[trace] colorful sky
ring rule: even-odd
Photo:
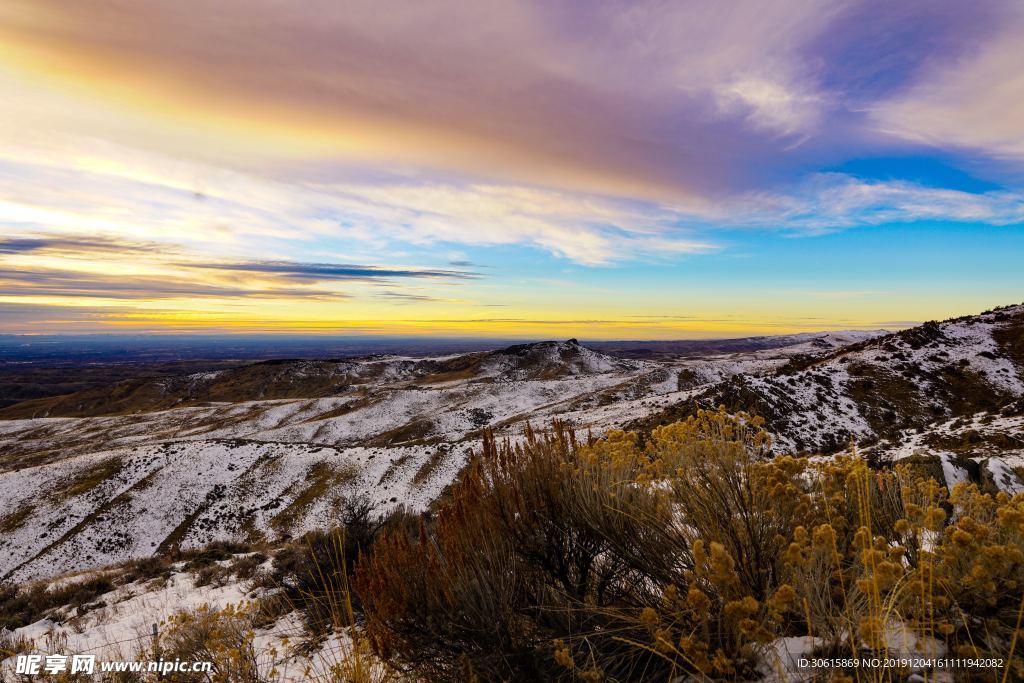
[[[0,5],[0,333],[262,331],[602,339],[738,336],[824,329],[895,327],[1024,301],[1024,2],[841,2],[785,0],[640,2],[440,0],[380,3],[343,0],[4,0]]]

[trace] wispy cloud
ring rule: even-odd
[[[339,301],[351,298],[352,294],[337,288],[338,283],[389,286],[396,281],[408,279],[456,282],[481,279],[476,272],[462,270],[328,263],[309,263],[285,261],[256,261],[234,262],[210,261],[200,254],[183,250],[161,250],[159,245],[144,246],[137,243],[123,243],[118,240],[69,235],[58,237],[33,237],[0,239],[0,297],[131,300],[202,299],[294,299],[304,301],[324,300]],[[109,268],[112,263],[121,263],[119,268]]]
[[[752,192],[737,196],[710,213],[689,215],[694,220],[740,227],[745,226],[786,231],[801,235],[811,235],[859,226],[937,220],[1005,226],[1024,222],[1024,192],[1003,190],[976,193],[928,186],[906,181],[866,180],[839,173],[821,173],[810,176],[798,184],[772,192]]]
[[[816,132],[821,121],[825,104],[824,96],[816,92],[801,92],[796,86],[758,77],[745,77],[724,84],[716,90],[717,101],[723,112],[740,115],[753,127],[786,137],[795,136],[802,140]]]
[[[152,237],[240,252],[255,244],[305,260],[303,244],[340,239],[370,258],[397,245],[529,245],[586,265],[714,251],[721,245],[708,227],[765,222],[788,228],[814,223],[831,228],[920,215],[1012,222],[1014,197],[947,195],[916,201],[934,189],[895,184],[822,183],[786,168],[836,156],[837,149],[880,144],[874,125],[907,139],[944,139],[1013,151],[1014,70],[1022,56],[1013,19],[983,50],[967,53],[961,34],[975,40],[1002,10],[999,2],[983,3],[968,16],[934,2],[879,17],[856,4],[781,0],[736,8],[706,3],[609,3],[585,18],[545,3],[483,4],[447,0],[426,10],[416,3],[398,3],[384,16],[369,4],[314,1],[296,7],[265,0],[220,0],[211,11],[165,3],[108,4],[40,0],[9,3],[0,15],[0,35],[9,39],[9,70],[0,69],[0,89],[13,92],[0,106],[7,160],[0,159],[0,209],[25,230],[76,231]],[[95,96],[75,99],[70,90],[31,88],[20,74],[40,71],[55,83],[66,77]],[[815,182],[840,192],[845,211],[813,196]],[[984,77],[960,76],[941,60],[951,53]],[[919,41],[899,39],[916,30]],[[798,144],[800,159],[787,161]]]
[[[86,82],[126,109],[178,123],[171,145],[191,136],[194,149],[210,130],[251,147],[260,139],[264,153],[284,157],[314,149],[359,162],[371,159],[393,166],[442,168],[480,178],[593,193],[664,198],[698,194],[722,178],[718,171],[743,162],[731,151],[738,141],[735,131],[704,126],[723,82],[734,82],[757,121],[789,128],[811,100],[791,94],[815,89],[814,75],[801,68],[800,48],[835,20],[837,9],[827,3],[758,2],[756,23],[743,11],[712,3],[609,3],[580,15],[548,3],[440,2],[426,8],[417,2],[394,2],[384,14],[373,3],[312,0],[299,7],[266,0],[204,0],[182,8],[172,3],[117,3],[15,0],[0,15],[0,32],[14,61],[29,68],[50,69],[48,76]],[[126,127],[133,144],[168,152],[161,137],[147,139],[137,124]],[[765,74],[785,74],[772,93],[749,85],[765,82]],[[778,90],[790,93],[791,104],[780,109]],[[217,148],[192,150],[207,160]],[[694,164],[696,141],[706,153]]]
[[[904,90],[867,106],[873,125],[888,134],[942,148],[952,146],[968,148],[1001,159],[1024,159],[1024,118],[1021,114],[1021,104],[1024,100],[1024,9],[1020,3],[1003,3],[1005,11],[992,34],[979,41],[971,51],[954,59],[942,54],[934,55],[924,69],[920,79]]]
[[[312,299],[345,299],[345,293],[311,288],[287,288],[233,287],[183,278],[152,277],[111,274],[101,274],[52,269],[0,269],[0,297],[42,297],[151,300],[209,298],[289,298]]]
[[[348,250],[375,254],[394,245],[530,245],[582,263],[597,264],[651,254],[704,252],[715,249],[713,237],[698,238],[678,228],[678,213],[648,202],[627,201],[518,186],[430,182],[316,183],[271,179],[199,165],[189,167],[190,174],[161,173],[161,158],[134,153],[113,166],[139,169],[135,177],[125,177],[87,157],[61,169],[34,161],[0,163],[0,208],[36,239],[80,232],[83,227],[121,243],[137,241],[138,233],[217,254],[241,250],[257,253],[268,250],[302,253],[306,245],[323,240],[345,240]],[[48,247],[31,241],[19,243],[21,249]],[[56,190],[72,184],[76,190],[69,194]],[[195,194],[202,187],[202,200]]]
[[[0,334],[13,333],[79,330],[83,328],[95,331],[100,323],[110,316],[120,313],[130,313],[131,309],[125,309],[58,306],[53,305],[0,302],[0,321],[4,322],[0,330]]]
[[[49,235],[38,235],[0,238],[0,254],[20,254],[40,252],[65,253],[132,253],[139,254],[148,253],[157,248],[166,248],[165,245],[150,243],[125,242],[101,237],[64,237]]]
[[[402,304],[441,303],[457,303],[455,300],[442,298],[424,294],[420,294],[405,292],[385,291],[375,294],[377,298],[389,300]]]
[[[480,278],[478,274],[472,272],[455,270],[392,268],[387,267],[344,264],[318,263],[300,263],[281,261],[266,261],[262,262],[230,263],[203,263],[189,264],[189,267],[240,272],[263,273],[277,275],[289,279],[307,281],[339,280],[346,281],[368,281],[397,278],[453,279],[458,280]]]

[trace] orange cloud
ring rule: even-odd
[[[390,3],[385,12],[376,3],[312,0],[299,4],[254,0],[210,0],[188,3],[69,0],[11,0],[0,12],[0,58],[38,76],[165,122],[178,122],[281,155],[371,161],[398,167],[429,167],[491,179],[578,191],[706,205],[712,192],[757,154],[740,131],[710,128],[723,82],[766,84],[776,100],[814,105],[794,56],[800,45],[835,17],[833,8],[760,3],[757,31],[741,13],[706,4],[595,8],[593,17],[563,16],[556,7],[540,3],[474,2]],[[815,115],[746,96],[755,129],[764,121],[789,130]]]

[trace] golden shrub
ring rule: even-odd
[[[972,652],[1000,656],[1019,668],[1022,660],[1014,649],[1024,583],[1024,496],[990,495],[963,484],[950,496],[943,485],[903,467],[872,469],[856,452],[824,460],[768,456],[770,443],[757,418],[718,411],[701,412],[685,421],[655,429],[645,444],[637,435],[613,431],[604,439],[581,443],[561,424],[544,433],[528,432],[521,444],[499,444],[491,437],[434,516],[415,533],[390,534],[360,566],[356,584],[366,610],[367,629],[377,652],[420,676],[450,679],[469,671],[480,680],[665,680],[688,673],[731,679],[753,678],[767,644],[783,636],[813,636],[830,652],[884,651],[893,625],[903,625],[944,645],[948,653]]]

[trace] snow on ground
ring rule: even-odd
[[[567,416],[576,427],[602,433],[671,400],[679,400],[693,391],[678,392],[679,373],[684,366],[613,358],[570,343],[517,347],[487,356],[476,374],[459,382],[423,383],[424,367],[436,367],[439,360],[380,358],[331,366],[297,363],[286,380],[332,372],[373,379],[369,384],[328,397],[212,403],[128,415],[0,421],[0,468],[0,519],[8,531],[0,536],[0,576],[23,580],[94,567],[155,553],[169,546],[196,547],[215,541],[281,537],[328,525],[345,498],[366,497],[383,512],[400,505],[422,510],[452,482],[477,444],[481,428],[493,427],[503,436],[517,435],[528,420],[536,424]],[[697,362],[710,381],[744,368],[769,369],[774,361],[744,357]],[[190,385],[218,377],[202,374],[185,378]]]
[[[246,581],[231,577],[222,585],[196,585],[194,573],[175,571],[164,581],[142,581],[121,586],[97,598],[97,607],[59,623],[45,619],[9,632],[12,639],[29,641],[29,651],[41,654],[78,654],[95,655],[97,662],[120,661],[152,661],[153,625],[161,634],[167,631],[175,614],[203,609],[217,611],[233,606],[243,611],[251,608],[262,589],[253,591]],[[273,680],[298,683],[313,680],[334,680],[329,671],[348,657],[354,646],[347,632],[333,633],[316,644],[310,640],[298,612],[290,612],[271,624],[254,631],[253,646],[259,671],[267,677],[274,670]],[[0,660],[0,680],[14,680],[15,656]],[[380,666],[371,656],[363,661],[370,666]]]
[[[467,460],[466,448],[436,446],[332,448],[308,444],[224,441],[182,441],[96,453],[19,471],[0,473],[0,518],[18,520],[0,538],[0,575],[23,580],[98,566],[152,554],[169,542],[182,547],[199,547],[217,540],[247,540],[263,536],[272,538],[331,525],[345,499],[365,496],[384,513],[399,505],[421,510],[451,482]],[[90,481],[90,474],[101,473],[99,481]]]
[[[848,390],[851,380],[846,364],[828,361],[783,376],[773,373],[798,354],[835,354],[843,344],[866,341],[878,332],[796,336],[788,348],[652,362],[617,359],[570,342],[524,345],[495,352],[427,359],[380,357],[355,361],[287,363],[261,369],[289,387],[328,377],[336,396],[211,403],[126,415],[0,421],[0,522],[7,531],[0,535],[0,574],[21,580],[147,555],[171,546],[194,547],[214,541],[279,537],[326,525],[344,499],[362,495],[385,511],[400,505],[422,510],[457,476],[486,427],[513,438],[529,420],[536,426],[558,417],[577,429],[600,435],[690,398],[731,377],[772,401],[787,418],[786,433],[774,435],[778,450],[796,450],[797,439],[809,444],[824,434],[869,438],[874,434]],[[953,346],[984,351],[992,347],[991,323],[947,323],[940,326]],[[992,359],[982,358],[989,373],[1010,388],[1016,376]],[[222,374],[202,373],[184,378],[187,385],[218,381]],[[897,449],[927,448],[919,435],[909,434]],[[947,479],[963,476],[946,457]],[[879,351],[865,348],[850,354],[877,356]]]
[[[759,667],[765,683],[785,683],[820,680],[831,675],[835,671],[821,667],[816,668],[808,666],[816,656],[815,651],[825,645],[824,639],[802,636],[781,638],[770,643],[763,653]],[[935,638],[919,636],[901,621],[894,619],[885,627],[884,638],[888,657],[899,658],[935,659],[946,656],[946,646]],[[911,675],[927,674],[927,680],[937,683],[952,683],[954,679],[952,672],[940,670],[925,671],[921,666],[911,668]],[[835,653],[816,655],[824,659],[835,657]],[[838,657],[853,657],[852,653],[847,652]],[[869,657],[873,655],[859,653],[855,656]]]
[[[952,491],[957,484],[969,481],[969,476],[967,471],[957,466],[952,462],[953,454],[943,451],[939,451],[935,453],[940,459],[943,471],[943,475],[948,489]]]
[[[59,642],[67,652],[96,655],[100,659],[133,659],[139,649],[149,644],[153,624],[161,625],[171,616],[179,611],[199,608],[204,605],[217,609],[246,601],[246,591],[242,584],[236,583],[219,586],[195,586],[192,574],[178,572],[171,575],[163,587],[155,588],[151,585],[135,583],[120,587],[98,598],[106,605],[62,624],[55,623],[46,619],[15,630],[14,634],[34,641],[41,651],[50,651]]]
[[[856,440],[865,440],[875,435],[857,403],[849,395],[850,376],[845,366],[836,364],[802,370],[787,376],[753,377],[745,378],[747,386],[755,392],[766,397],[786,419],[784,433],[773,434],[775,450],[797,452],[818,441],[824,436],[838,436],[843,442],[852,437]]]
[[[939,422],[924,430],[904,430],[892,441],[874,445],[863,451],[894,461],[920,455],[939,457],[950,491],[958,483],[969,480],[969,474],[962,466],[962,457],[975,461],[988,475],[988,480],[997,488],[1013,494],[1024,490],[1024,484],[1017,472],[1024,467],[1024,415],[1003,415],[986,412],[980,412],[970,416],[953,418]],[[948,450],[947,445],[961,449],[959,454]]]
[[[962,360],[997,390],[1014,396],[1024,393],[1019,371],[999,351],[992,333],[997,320],[983,316],[971,322],[954,321],[938,325],[938,341],[915,349],[891,336],[879,341],[893,348],[856,347],[839,363],[834,350],[878,336],[878,332],[797,335],[789,348],[653,362],[619,360],[570,343],[517,347],[492,354],[476,354],[473,375],[460,377],[459,355],[431,359],[384,357],[333,364],[301,363],[280,369],[290,383],[330,373],[346,380],[335,396],[213,403],[128,415],[0,421],[0,578],[24,581],[64,574],[63,582],[82,580],[88,570],[152,554],[169,547],[196,548],[220,540],[281,539],[332,525],[344,500],[363,496],[383,513],[402,505],[422,511],[454,480],[469,458],[484,426],[514,438],[527,420],[537,425],[555,417],[598,436],[674,404],[690,400],[710,386],[735,377],[787,415],[786,435],[775,435],[776,449],[795,450],[797,439],[812,443],[822,435],[848,434],[861,441],[875,435],[860,407],[851,397],[849,363],[871,362],[896,371],[902,363],[915,363],[929,372]],[[16,635],[34,639],[40,648],[57,644],[71,652],[90,652],[117,659],[132,657],[152,626],[176,611],[208,604],[215,609],[247,599],[242,584],[196,587],[190,574],[178,571],[162,586],[130,584],[101,597],[106,605],[62,625],[43,621],[19,629]],[[1024,466],[1024,449],[1012,446],[1024,433],[1024,417],[979,413],[908,431],[872,448],[896,460],[918,454],[937,455],[949,488],[968,478],[957,443],[972,439],[970,453],[995,485],[1013,494],[1024,490],[1015,469]],[[796,660],[813,649],[811,640],[790,638],[775,642],[765,659],[768,679],[797,680]],[[302,630],[286,620],[258,634],[262,652]],[[902,652],[923,652],[930,644],[907,640],[907,630],[893,623],[889,634],[892,646]],[[826,360],[783,376],[774,373],[797,355],[819,353]],[[289,656],[272,663],[293,668],[299,681],[308,662]],[[190,387],[219,380],[220,371],[184,377]],[[333,636],[322,648],[335,653],[345,646],[345,635]],[[430,373],[443,362],[454,368]]]
[[[743,372],[733,381],[714,386],[701,401],[706,404],[718,402],[735,403],[738,397],[767,418],[778,450],[814,451],[834,449],[849,437],[868,442],[889,434],[889,425],[913,424],[958,413],[964,401],[980,402],[987,393],[999,403],[1023,397],[1024,389],[1019,362],[1001,346],[995,335],[1017,315],[1024,315],[1024,305],[1010,309],[920,326],[903,332],[871,339],[851,346],[820,350],[817,357],[797,358],[795,364],[778,372],[754,377]],[[822,338],[808,344],[826,343]],[[795,347],[785,349],[791,355]]]
[[[993,482],[999,489],[1013,495],[1024,492],[1024,485],[1020,478],[1002,458],[996,457],[991,457],[984,462],[984,465],[990,475]]]

